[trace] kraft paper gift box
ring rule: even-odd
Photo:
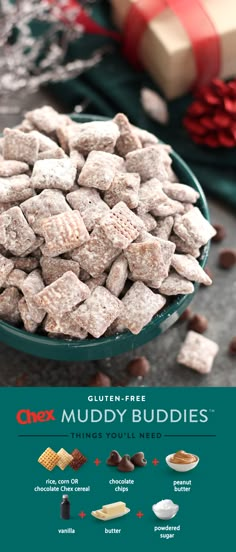
[[[142,64],[162,90],[168,99],[172,99],[183,94],[195,85],[206,84],[214,77],[229,78],[236,75],[236,0],[145,0],[111,0],[114,22],[124,33],[124,43],[128,39],[129,58],[135,58],[136,54]],[[134,9],[134,3],[142,13],[152,10],[158,14],[146,21],[138,40],[131,40],[129,35],[137,36],[136,29],[140,22],[130,11]],[[129,25],[127,25],[127,18],[129,12]],[[179,9],[183,16],[179,18]]]

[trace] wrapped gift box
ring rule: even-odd
[[[163,91],[167,98],[171,99],[180,96],[195,85],[205,84],[215,77],[228,78],[236,75],[236,0],[145,0],[111,0],[114,22],[124,33],[124,41],[127,56],[134,61],[136,56]]]

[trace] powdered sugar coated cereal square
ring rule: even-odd
[[[83,219],[85,225],[88,231],[92,230],[97,222],[99,222],[104,215],[109,212],[109,208],[107,204],[103,201],[98,192],[98,191],[93,188],[84,188],[80,187],[79,189],[70,193],[65,197],[72,208],[79,211]]]
[[[112,243],[116,247],[124,249],[134,240],[138,237],[139,233],[144,229],[144,224],[141,219],[130,210],[124,202],[119,202],[113,208],[108,215],[107,215],[100,221],[100,225],[107,237]]]
[[[96,287],[90,296],[77,310],[77,319],[79,324],[89,333],[94,337],[97,338],[101,337],[122,311],[123,307],[121,301],[113,295],[105,288],[100,286]]]
[[[43,220],[41,226],[41,231],[45,239],[46,247],[42,246],[42,251],[46,256],[55,257],[80,246],[89,239],[89,235],[83,221],[82,217],[78,211],[71,211],[69,212],[65,212]]]
[[[214,360],[218,352],[219,348],[217,344],[213,341],[198,333],[193,331],[189,331],[182,345],[177,358],[177,362],[202,374],[207,374],[211,372]]]
[[[64,191],[69,191],[73,186],[75,181],[76,175],[76,169],[75,167],[69,158],[65,158],[61,159],[48,159],[36,161],[33,170],[31,180],[31,186],[36,189],[60,189]]]
[[[117,171],[125,170],[125,166],[124,161],[121,157],[106,152],[100,151],[94,151],[90,152],[84,165],[80,173],[78,181],[81,186],[88,187],[96,188],[103,191],[107,190],[111,185],[115,175]]]
[[[137,281],[132,286],[123,298],[122,301],[124,310],[114,324],[118,332],[128,328],[132,334],[137,334],[152,320],[153,316],[163,308],[166,302],[166,299],[160,295],[151,291],[143,282]]]
[[[46,312],[54,317],[57,317],[65,313],[69,312],[80,303],[89,297],[90,291],[88,287],[82,282],[78,278],[72,271],[68,271],[60,278],[48,286],[35,296],[35,300],[38,307],[43,308]]]

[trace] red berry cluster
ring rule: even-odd
[[[195,99],[188,109],[183,121],[185,127],[189,133],[192,139],[195,143],[208,146],[212,148],[222,147],[231,148],[236,146],[236,79],[227,83],[219,79],[214,79],[210,84],[198,89],[195,94]]]

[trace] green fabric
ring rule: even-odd
[[[170,121],[168,126],[163,126],[150,119],[143,110],[140,101],[140,90],[144,85],[157,90],[156,86],[146,73],[135,71],[122,56],[119,45],[110,39],[99,36],[84,35],[78,42],[70,46],[69,59],[89,57],[92,51],[104,47],[108,50],[101,63],[84,73],[76,79],[50,86],[51,91],[59,99],[67,112],[72,111],[75,105],[87,100],[88,102],[85,112],[109,117],[120,111],[125,111],[131,122],[154,133],[166,142],[170,143],[175,150],[184,158],[193,170],[207,193],[236,207],[236,149],[229,150],[225,149],[212,150],[193,144],[182,125],[182,119],[188,105],[192,99],[190,95],[174,101],[169,102]],[[112,27],[109,17],[109,8],[107,2],[99,1],[93,9],[93,17],[101,24],[111,29]]]

